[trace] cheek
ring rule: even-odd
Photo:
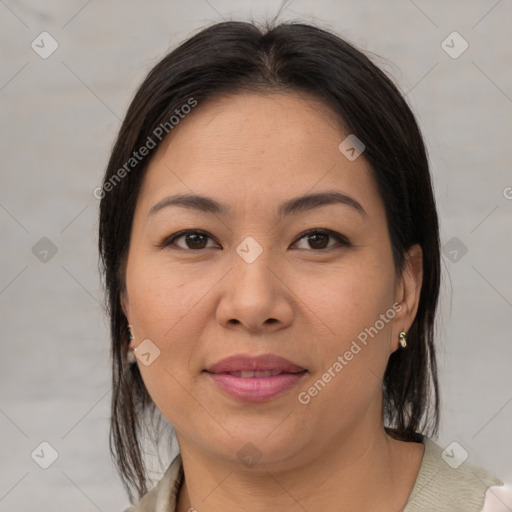
[[[130,306],[131,322],[134,328],[136,346],[148,338],[156,346],[159,352],[158,357],[148,366],[138,362],[141,373],[147,388],[154,401],[159,405],[159,393],[164,389],[172,394],[187,373],[194,346],[194,340],[202,327],[198,321],[198,299],[205,294],[205,284],[189,278],[183,273],[173,271],[164,265],[134,257],[127,267],[126,283]]]
[[[316,324],[324,326],[324,334],[329,345],[336,344],[338,339],[341,349],[344,342],[355,338],[358,334],[374,324],[393,304],[393,297],[394,275],[392,266],[383,261],[373,261],[369,258],[353,258],[353,263],[345,262],[337,268],[331,268],[328,274],[319,273],[317,277],[310,274],[308,279],[301,278],[296,280],[297,286],[294,290],[311,312],[311,319],[317,318]]]
[[[381,381],[389,356],[389,338],[395,313],[393,306],[393,295],[394,273],[392,265],[388,267],[383,261],[372,263],[370,259],[361,259],[358,263],[334,272],[311,286],[314,280],[310,280],[302,285],[298,293],[310,311],[310,322],[320,326],[316,343],[311,348],[317,363],[311,380],[315,389],[307,388],[303,390],[312,398],[310,406],[323,408],[329,403],[333,406],[328,413],[339,417],[340,411],[355,410],[359,407],[365,408],[375,393],[381,389]],[[389,271],[382,271],[389,267]]]
[[[215,283],[214,275],[210,274],[201,277],[199,272],[185,269],[178,269],[167,264],[164,258],[134,258],[127,268],[127,288],[133,324],[137,326],[137,337],[143,336],[151,339],[164,348],[169,338],[177,338],[172,334],[182,329],[183,325],[189,323],[189,316],[198,315],[194,312],[200,305],[201,300]]]

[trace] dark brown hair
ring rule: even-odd
[[[128,339],[127,320],[121,307],[120,296],[124,288],[124,265],[127,255],[135,206],[143,177],[155,148],[145,158],[134,160],[134,153],[151,139],[159,147],[160,141],[154,130],[165,126],[165,133],[178,128],[170,120],[182,106],[195,101],[199,110],[202,102],[224,95],[254,90],[307,93],[321,101],[336,115],[348,133],[356,135],[365,145],[364,157],[369,163],[384,204],[396,271],[402,272],[405,251],[417,242],[423,249],[423,281],[417,314],[408,334],[408,349],[395,351],[389,359],[383,382],[384,418],[387,432],[400,440],[421,441],[421,434],[436,436],[439,423],[439,401],[434,340],[434,323],[440,284],[440,263],[438,222],[426,152],[420,131],[411,110],[391,80],[363,54],[346,41],[324,29],[301,23],[268,24],[264,29],[247,22],[222,22],[202,30],[167,55],[149,72],[130,105],[114,146],[105,174],[100,196],[99,245],[101,269],[106,290],[106,305],[110,319],[112,350],[113,382],[110,450],[132,502],[134,489],[141,496],[147,492],[147,473],[141,437],[147,418],[154,414],[156,409],[145,387],[137,366],[127,363]]]

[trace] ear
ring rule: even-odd
[[[128,325],[130,323],[129,302],[126,294],[124,290],[120,295],[120,300],[122,309],[128,321]]]
[[[391,342],[391,350],[394,351],[399,348],[399,335],[400,331],[408,331],[414,321],[418,308],[423,277],[423,255],[422,250],[419,244],[414,244],[405,254],[405,259],[402,273],[397,280],[395,295],[395,304],[399,304],[401,308],[397,307],[397,313],[394,318],[393,331]]]

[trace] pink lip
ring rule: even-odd
[[[260,371],[273,370],[290,373],[304,372],[305,368],[299,366],[286,359],[276,355],[270,354],[265,354],[257,356],[246,355],[242,354],[226,358],[206,368],[207,372],[217,374],[222,373],[242,371]]]
[[[272,398],[297,385],[307,372],[307,370],[279,356],[268,354],[257,356],[240,355],[230,357],[222,360],[205,370],[211,379],[225,392],[234,398],[250,402],[262,402]],[[242,371],[261,371],[282,372],[277,375],[258,377],[243,377],[235,374]]]
[[[279,375],[268,377],[253,377],[243,378],[228,374],[208,374],[221,389],[232,397],[249,402],[261,402],[266,401],[297,385],[300,379],[308,372],[304,371],[299,373],[283,373]]]

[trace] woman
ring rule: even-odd
[[[306,24],[283,24],[260,29],[251,23],[227,22],[209,27],[182,44],[154,67],[132,101],[112,153],[101,191],[99,244],[108,296],[113,353],[112,452],[132,501],[134,489],[140,500],[130,511],[184,511],[363,510],[367,511],[482,510],[487,488],[503,482],[464,460],[460,444],[446,453],[432,439],[438,432],[439,401],[433,333],[440,278],[438,222],[424,143],[412,113],[392,82],[359,51],[335,35]],[[156,487],[148,492],[142,440],[145,420],[160,414],[173,426],[180,451]]]

